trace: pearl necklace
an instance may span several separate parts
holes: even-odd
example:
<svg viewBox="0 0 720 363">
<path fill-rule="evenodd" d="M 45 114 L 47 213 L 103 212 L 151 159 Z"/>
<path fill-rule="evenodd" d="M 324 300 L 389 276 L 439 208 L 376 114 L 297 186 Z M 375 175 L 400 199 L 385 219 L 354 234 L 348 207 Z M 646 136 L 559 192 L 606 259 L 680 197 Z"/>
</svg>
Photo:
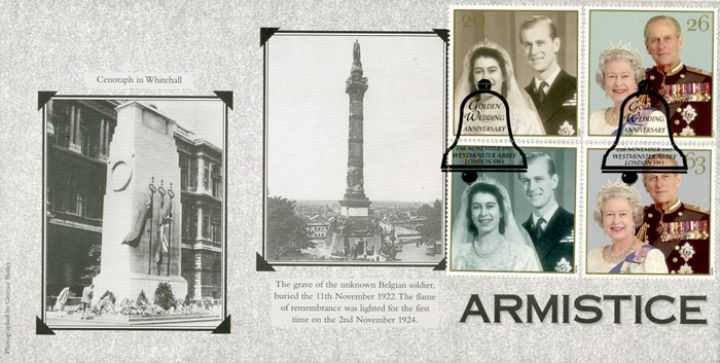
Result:
<svg viewBox="0 0 720 363">
<path fill-rule="evenodd" d="M 472 244 L 473 250 L 476 255 L 481 258 L 488 258 L 492 256 L 499 250 L 500 246 L 504 244 L 504 239 L 502 239 L 495 247 L 494 249 L 487 253 L 480 253 L 477 248 L 477 240 L 473 240 Z"/>
<path fill-rule="evenodd" d="M 619 113 L 615 112 L 614 108 L 606 108 L 605 113 L 605 121 L 608 125 L 613 126 L 617 126 L 618 119 L 619 115 Z"/>
<path fill-rule="evenodd" d="M 615 262 L 623 259 L 631 253 L 634 249 L 637 240 L 634 240 L 626 250 L 621 253 L 617 255 L 613 255 L 611 245 L 608 245 L 604 247 L 603 254 L 604 259 L 607 261 Z"/>
</svg>

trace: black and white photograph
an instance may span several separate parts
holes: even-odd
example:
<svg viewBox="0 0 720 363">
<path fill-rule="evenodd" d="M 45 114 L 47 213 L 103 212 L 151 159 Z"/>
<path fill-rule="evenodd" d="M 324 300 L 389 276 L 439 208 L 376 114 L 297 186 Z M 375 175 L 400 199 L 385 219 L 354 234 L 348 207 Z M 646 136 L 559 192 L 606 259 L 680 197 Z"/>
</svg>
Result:
<svg viewBox="0 0 720 363">
<path fill-rule="evenodd" d="M 367 34 L 278 32 L 265 43 L 265 228 L 263 256 L 271 264 L 343 264 L 436 265 L 443 257 L 442 214 L 443 176 L 439 169 L 443 148 L 445 117 L 445 42 L 435 33 L 395 33 Z"/>
<path fill-rule="evenodd" d="M 528 169 L 524 172 L 497 172 L 479 173 L 477 179 L 465 181 L 461 173 L 453 173 L 451 177 L 450 231 L 450 272 L 504 272 L 571 273 L 575 271 L 575 214 L 577 157 L 575 148 L 523 147 Z"/>
<path fill-rule="evenodd" d="M 507 135 L 505 110 L 497 97 L 483 96 L 469 102 L 460 110 L 462 100 L 478 89 L 478 82 L 484 78 L 490 81 L 491 89 L 504 97 L 510 109 L 510 119 L 513 135 L 526 136 L 577 136 L 578 12 L 574 10 L 496 10 L 464 8 L 453 8 L 451 13 L 452 33 L 453 131 L 457 134 L 458 118 L 463 117 L 462 136 L 497 135 Z"/>
<path fill-rule="evenodd" d="M 214 329 L 224 320 L 225 176 L 224 138 L 226 106 L 218 97 L 177 99 L 128 97 L 124 98 L 63 97 L 55 96 L 44 105 L 45 127 L 45 169 L 43 315 L 45 324 L 52 329 Z"/>
</svg>

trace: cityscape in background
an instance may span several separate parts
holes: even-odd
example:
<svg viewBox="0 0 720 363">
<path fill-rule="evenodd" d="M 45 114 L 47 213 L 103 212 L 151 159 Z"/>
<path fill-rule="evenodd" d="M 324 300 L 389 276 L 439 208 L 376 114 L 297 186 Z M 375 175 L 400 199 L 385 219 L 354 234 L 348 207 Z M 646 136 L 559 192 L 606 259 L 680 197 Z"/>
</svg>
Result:
<svg viewBox="0 0 720 363">
<path fill-rule="evenodd" d="M 365 254 L 358 250 L 352 250 L 349 254 L 332 255 L 328 233 L 333 223 L 340 215 L 340 206 L 337 200 L 308 201 L 304 200 L 294 201 L 281 197 L 274 196 L 268 198 L 268 222 L 267 251 L 270 258 L 275 260 L 316 261 L 421 262 L 439 262 L 443 254 L 442 235 L 442 208 L 439 200 L 432 202 L 390 202 L 378 201 L 372 203 L 370 219 L 381 227 L 381 248 L 377 253 Z"/>
</svg>

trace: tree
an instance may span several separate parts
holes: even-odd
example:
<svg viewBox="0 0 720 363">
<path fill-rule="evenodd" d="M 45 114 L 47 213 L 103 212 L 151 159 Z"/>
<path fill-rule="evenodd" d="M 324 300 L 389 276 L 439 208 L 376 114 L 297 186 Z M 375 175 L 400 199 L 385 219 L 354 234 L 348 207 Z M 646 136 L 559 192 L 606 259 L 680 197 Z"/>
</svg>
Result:
<svg viewBox="0 0 720 363">
<path fill-rule="evenodd" d="M 443 212 L 440 200 L 435 200 L 432 207 L 426 204 L 422 205 L 417 211 L 417 215 L 426 219 L 418 228 L 418 231 L 425 240 L 433 241 L 433 254 L 437 254 L 441 252 L 436 247 L 436 243 L 442 239 L 442 218 Z"/>
<path fill-rule="evenodd" d="M 80 274 L 80 280 L 79 282 L 82 287 L 87 286 L 91 284 L 95 276 L 99 274 L 100 270 L 101 256 L 101 246 L 99 242 L 97 243 L 92 243 L 84 256 L 78 256 L 78 260 L 79 260 L 82 266 L 85 266 Z"/>
<path fill-rule="evenodd" d="M 306 231 L 306 223 L 304 219 L 295 213 L 295 202 L 283 197 L 269 197 L 267 201 L 267 239 L 268 253 L 275 258 L 279 258 L 284 256 L 301 254 L 300 250 L 306 248 L 314 246 L 308 239 Z"/>
<path fill-rule="evenodd" d="M 432 217 L 433 211 L 433 207 L 432 207 L 427 204 L 423 204 L 416 212 L 415 214 L 418 216 L 423 217 L 430 219 Z"/>
</svg>

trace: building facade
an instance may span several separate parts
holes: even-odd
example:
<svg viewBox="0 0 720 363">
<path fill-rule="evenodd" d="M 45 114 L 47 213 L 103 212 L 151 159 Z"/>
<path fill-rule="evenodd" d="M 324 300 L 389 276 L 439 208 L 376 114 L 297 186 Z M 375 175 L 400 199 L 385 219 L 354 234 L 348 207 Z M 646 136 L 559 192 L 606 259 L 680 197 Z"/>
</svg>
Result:
<svg viewBox="0 0 720 363">
<path fill-rule="evenodd" d="M 117 122 L 115 108 L 122 103 L 117 100 L 51 100 L 46 105 L 46 230 L 45 253 L 46 295 L 55 296 L 65 287 L 70 287 L 70 291 L 80 296 L 83 286 L 88 286 L 100 271 L 100 263 L 103 217 L 103 200 L 105 194 L 109 148 Z M 178 152 L 181 177 L 182 233 L 181 274 L 188 283 L 189 299 L 218 298 L 222 297 L 223 221 L 223 169 L 222 150 L 179 125 L 174 134 Z"/>
</svg>

